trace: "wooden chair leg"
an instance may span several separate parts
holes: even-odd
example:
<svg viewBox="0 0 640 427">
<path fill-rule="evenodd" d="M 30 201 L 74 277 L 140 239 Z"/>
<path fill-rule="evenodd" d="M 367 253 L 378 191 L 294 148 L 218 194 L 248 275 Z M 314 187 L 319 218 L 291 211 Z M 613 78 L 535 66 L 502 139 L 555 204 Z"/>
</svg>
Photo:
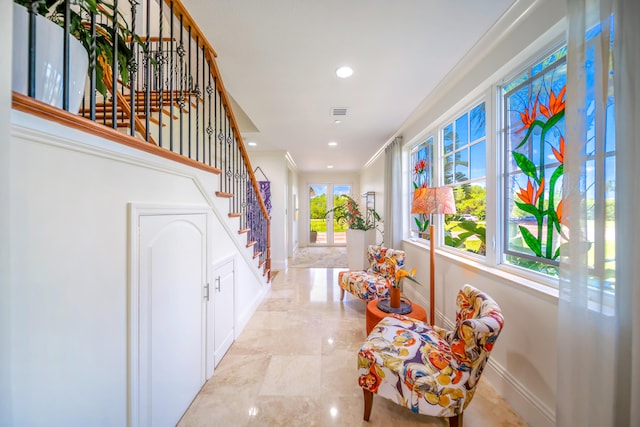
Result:
<svg viewBox="0 0 640 427">
<path fill-rule="evenodd" d="M 463 415 L 462 413 L 460 414 L 449 418 L 449 426 L 452 427 L 462 427 L 463 425 Z"/>
<path fill-rule="evenodd" d="M 373 398 L 373 394 L 370 390 L 363 389 L 364 401 L 364 414 L 363 418 L 365 421 L 369 421 L 370 416 L 372 408 Z"/>
<path fill-rule="evenodd" d="M 340 288 L 340 301 L 342 301 L 344 299 L 345 291 L 343 288 Z"/>
</svg>

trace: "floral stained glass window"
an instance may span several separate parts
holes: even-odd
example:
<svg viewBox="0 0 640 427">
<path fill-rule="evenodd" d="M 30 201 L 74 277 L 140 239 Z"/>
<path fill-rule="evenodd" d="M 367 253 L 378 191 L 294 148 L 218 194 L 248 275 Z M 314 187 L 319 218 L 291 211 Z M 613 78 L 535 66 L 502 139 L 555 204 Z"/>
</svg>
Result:
<svg viewBox="0 0 640 427">
<path fill-rule="evenodd" d="M 411 175 L 413 189 L 435 186 L 434 179 L 433 161 L 434 147 L 434 137 L 429 137 L 412 150 L 411 156 L 412 176 Z M 422 214 L 411 214 L 411 236 L 429 239 L 427 233 L 428 232 L 429 220 L 428 215 Z"/>
<path fill-rule="evenodd" d="M 554 276 L 558 275 L 558 258 L 562 249 L 562 242 L 569 238 L 566 227 L 563 223 L 563 183 L 564 152 L 565 142 L 566 46 L 563 46 L 524 72 L 517 78 L 503 87 L 506 160 L 505 189 L 506 194 L 504 234 L 504 262 Z M 582 143 L 587 160 L 583 185 L 588 198 L 584 201 L 587 211 L 586 237 L 590 244 L 588 250 L 589 266 L 597 275 L 608 279 L 606 286 L 614 287 L 615 279 L 615 212 L 615 177 L 614 98 L 611 72 L 605 87 L 606 120 L 597 124 L 595 111 L 596 99 L 600 94 L 596 93 L 594 58 L 596 48 L 594 36 L 602 30 L 597 25 L 586 34 L 587 54 L 585 67 L 587 104 L 584 108 L 588 123 L 586 138 Z M 604 138 L 596 139 L 596 132 L 604 134 Z"/>
<path fill-rule="evenodd" d="M 558 259 L 560 248 L 560 236 L 562 232 L 562 188 L 564 153 L 564 127 L 566 76 L 566 48 L 561 48 L 527 70 L 517 84 L 510 83 L 504 87 L 503 94 L 506 134 L 506 159 L 505 189 L 506 193 L 504 233 L 505 259 L 507 263 L 557 276 Z"/>
</svg>

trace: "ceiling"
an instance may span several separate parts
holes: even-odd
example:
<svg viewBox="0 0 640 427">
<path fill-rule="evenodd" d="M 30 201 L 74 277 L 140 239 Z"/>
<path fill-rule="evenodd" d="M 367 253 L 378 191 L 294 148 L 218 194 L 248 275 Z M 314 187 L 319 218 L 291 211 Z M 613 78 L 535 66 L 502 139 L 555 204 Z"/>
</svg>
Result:
<svg viewBox="0 0 640 427">
<path fill-rule="evenodd" d="M 241 110 L 235 111 L 245 143 L 256 142 L 256 147 L 248 147 L 248 151 L 287 151 L 300 172 L 358 172 L 370 158 L 392 138 L 407 118 L 515 0 L 439 0 L 182 0 L 218 54 L 218 64 L 226 89 Z M 337 77 L 334 71 L 343 64 L 353 68 L 354 74 L 345 80 Z M 346 115 L 339 117 L 332 115 L 334 108 L 347 108 Z M 339 144 L 334 147 L 327 146 L 331 140 Z"/>
</svg>

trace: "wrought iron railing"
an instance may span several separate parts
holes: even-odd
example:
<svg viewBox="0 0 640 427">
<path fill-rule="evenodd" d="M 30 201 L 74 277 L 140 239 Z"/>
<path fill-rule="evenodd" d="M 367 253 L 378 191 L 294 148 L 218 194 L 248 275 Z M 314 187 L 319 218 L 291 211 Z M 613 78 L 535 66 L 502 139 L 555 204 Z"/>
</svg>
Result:
<svg viewBox="0 0 640 427">
<path fill-rule="evenodd" d="M 215 60 L 216 53 L 180 0 L 98 0 L 96 10 L 84 1 L 15 0 L 27 8 L 29 16 L 28 33 L 28 96 L 38 99 L 36 63 L 39 53 L 36 44 L 38 28 L 35 16 L 47 11 L 68 36 L 59 51 L 63 58 L 60 82 L 64 109 L 69 111 L 70 85 L 69 71 L 75 64 L 71 63 L 69 41 L 74 36 L 79 37 L 88 53 L 89 65 L 86 87 L 78 115 L 165 150 L 196 162 L 200 168 L 219 174 L 220 186 L 216 194 L 229 199 L 230 217 L 240 218 L 240 233 L 247 233 L 248 241 L 265 272 L 270 278 L 270 220 Z"/>
</svg>

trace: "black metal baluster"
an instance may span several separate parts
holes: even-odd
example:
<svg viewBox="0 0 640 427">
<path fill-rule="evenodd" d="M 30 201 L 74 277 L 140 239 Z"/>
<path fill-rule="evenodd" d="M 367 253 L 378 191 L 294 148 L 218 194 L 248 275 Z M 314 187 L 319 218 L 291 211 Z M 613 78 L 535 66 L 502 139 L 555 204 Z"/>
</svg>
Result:
<svg viewBox="0 0 640 427">
<path fill-rule="evenodd" d="M 218 143 L 219 139 L 218 134 L 218 106 L 219 102 L 218 97 L 217 80 L 217 76 L 214 76 L 214 136 L 215 134 L 214 143 L 214 166 L 219 168 L 219 147 Z"/>
<path fill-rule="evenodd" d="M 209 156 L 208 163 L 210 167 L 212 164 L 212 143 L 211 136 L 214 131 L 211 125 L 212 112 L 211 108 L 212 104 L 211 96 L 214 90 L 211 85 L 211 69 L 209 64 L 207 64 L 208 73 L 208 84 L 207 88 L 208 100 L 208 124 L 207 128 L 209 151 Z M 215 138 L 214 140 L 214 146 L 215 144 Z"/>
<path fill-rule="evenodd" d="M 36 18 L 39 1 L 32 1 L 28 10 L 29 14 L 28 27 L 28 96 L 34 98 L 36 97 L 36 82 L 35 78 L 36 70 L 36 39 L 37 35 L 36 24 Z"/>
<path fill-rule="evenodd" d="M 178 103 L 180 114 L 180 127 L 179 125 L 180 132 L 180 154 L 183 155 L 183 129 L 183 115 L 185 103 L 184 102 L 184 81 L 185 77 L 184 72 L 184 62 L 183 57 L 185 53 L 183 41 L 183 32 L 184 28 L 183 21 L 183 14 L 180 17 L 180 43 L 178 48 L 178 52 L 180 64 L 180 95 Z"/>
<path fill-rule="evenodd" d="M 113 104 L 112 127 L 117 130 L 117 117 L 118 105 L 117 94 L 118 72 L 118 42 L 113 42 L 112 61 L 112 106 Z M 111 40 L 116 41 L 118 40 L 118 0 L 114 0 L 113 5 L 113 10 L 114 12 L 112 25 Z"/>
<path fill-rule="evenodd" d="M 91 11 L 90 18 L 90 35 L 91 39 L 90 43 L 89 62 L 90 92 L 90 119 L 95 122 L 96 118 L 96 14 Z"/>
<path fill-rule="evenodd" d="M 239 203 L 238 193 L 239 165 L 238 160 L 239 162 L 239 153 L 237 149 L 237 143 L 238 141 L 232 127 L 232 141 L 234 157 L 233 168 L 233 182 L 234 206 L 234 212 L 239 212 L 239 206 L 238 201 Z"/>
<path fill-rule="evenodd" d="M 69 111 L 69 69 L 70 65 L 69 50 L 70 36 L 69 32 L 70 24 L 70 0 L 64 0 L 64 24 L 63 55 L 63 101 L 62 106 L 64 110 Z"/>
<path fill-rule="evenodd" d="M 145 140 L 150 141 L 150 107 L 151 101 L 150 97 L 151 83 L 151 54 L 150 43 L 151 9 L 149 2 L 148 0 L 146 11 L 146 38 L 145 45 L 146 49 L 145 62 L 146 69 L 145 78 L 146 79 L 144 103 L 145 121 Z"/>
<path fill-rule="evenodd" d="M 242 200 L 241 207 L 242 217 L 245 218 L 244 214 L 247 209 L 247 196 L 248 170 L 248 166 L 245 161 L 242 164 L 242 181 L 241 179 L 242 187 Z M 245 222 L 245 227 L 251 228 L 246 221 Z"/>
<path fill-rule="evenodd" d="M 199 56 L 197 52 L 199 48 L 199 36 L 196 36 L 196 55 L 195 78 L 195 84 L 193 90 L 196 104 L 196 108 L 195 137 L 196 160 L 199 161 L 199 113 L 199 95 L 200 91 L 199 86 Z M 190 40 L 191 44 L 194 41 Z"/>
<path fill-rule="evenodd" d="M 203 164 L 210 164 L 210 162 L 207 162 L 207 151 L 205 119 L 206 111 L 206 102 L 207 100 L 203 92 L 208 88 L 205 88 L 206 73 L 206 67 L 205 48 L 204 43 L 201 48 L 202 62 L 202 105 L 203 103 L 202 110 L 203 118 L 202 133 L 203 159 Z M 208 157 L 210 158 L 210 152 Z"/>
<path fill-rule="evenodd" d="M 136 54 L 136 46 L 135 39 L 136 23 L 137 1 L 133 0 L 129 0 L 131 13 L 131 25 L 132 23 L 131 33 L 130 48 L 132 52 L 132 56 L 128 65 L 130 88 L 129 92 L 130 96 L 130 104 L 131 116 L 129 124 L 129 133 L 131 136 L 135 136 L 135 122 L 134 118 L 136 114 L 137 82 L 137 61 L 139 58 Z"/>
<path fill-rule="evenodd" d="M 158 145 L 163 148 L 163 133 L 162 129 L 163 125 L 163 105 L 164 89 L 163 72 L 165 61 L 163 42 L 163 9 L 164 1 L 160 0 L 159 2 L 159 57 L 157 67 L 158 67 L 159 93 L 159 98 L 156 102 L 160 101 L 158 106 L 159 112 L 159 128 Z"/>
<path fill-rule="evenodd" d="M 227 168 L 229 164 L 227 157 L 228 156 L 227 151 L 227 113 L 222 102 L 222 92 L 220 92 L 220 120 L 224 120 L 220 124 L 220 128 L 223 135 L 221 148 L 219 149 L 224 150 L 220 163 L 223 168 L 224 174 L 224 183 L 222 191 L 227 192 L 227 185 L 228 173 Z"/>
<path fill-rule="evenodd" d="M 191 148 L 192 143 L 191 139 L 192 133 L 191 129 L 192 119 L 192 105 L 193 85 L 193 81 L 191 73 L 192 67 L 191 63 L 192 53 L 191 51 L 192 47 L 192 37 L 191 39 L 192 28 L 193 27 L 189 26 L 188 31 L 188 62 L 187 66 L 188 74 L 188 95 L 187 99 L 188 105 L 188 113 L 187 111 L 188 119 L 188 157 L 192 159 L 191 152 Z"/>
<path fill-rule="evenodd" d="M 170 60 L 169 71 L 170 75 L 169 82 L 170 99 L 169 114 L 170 119 L 169 123 L 170 131 L 170 150 L 173 151 L 174 131 L 174 117 L 173 113 L 174 101 L 174 87 L 173 82 L 175 77 L 174 66 L 174 58 L 175 54 L 174 49 L 174 4 L 175 3 L 171 2 L 170 11 L 171 9 L 170 28 L 170 50 L 169 48 L 170 55 L 169 62 Z"/>
<path fill-rule="evenodd" d="M 227 153 L 226 166 L 227 173 L 226 192 L 231 194 L 232 182 L 232 161 L 231 140 L 230 127 L 228 107 L 229 106 L 225 105 L 225 112 L 226 146 Z"/>
</svg>

